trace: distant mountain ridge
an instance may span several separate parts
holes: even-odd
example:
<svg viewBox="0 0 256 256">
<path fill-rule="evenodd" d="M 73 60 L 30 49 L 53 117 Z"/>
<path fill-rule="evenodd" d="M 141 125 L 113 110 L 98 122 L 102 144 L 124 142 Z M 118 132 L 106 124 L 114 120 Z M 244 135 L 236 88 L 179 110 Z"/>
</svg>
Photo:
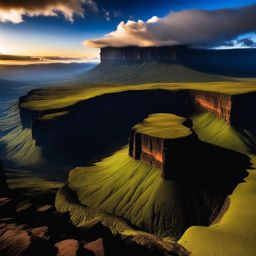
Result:
<svg viewBox="0 0 256 256">
<path fill-rule="evenodd" d="M 16 81 L 29 82 L 39 81 L 42 82 L 56 80 L 64 80 L 84 73 L 93 68 L 97 63 L 50 63 L 48 64 L 40 64 L 18 65 L 0 65 L 0 79 Z"/>
</svg>

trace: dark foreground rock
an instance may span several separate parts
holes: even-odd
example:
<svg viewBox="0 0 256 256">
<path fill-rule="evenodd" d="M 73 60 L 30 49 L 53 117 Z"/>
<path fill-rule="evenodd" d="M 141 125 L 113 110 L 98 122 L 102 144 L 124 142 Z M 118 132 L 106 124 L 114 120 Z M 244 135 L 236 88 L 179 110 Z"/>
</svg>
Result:
<svg viewBox="0 0 256 256">
<path fill-rule="evenodd" d="M 134 126 L 131 131 L 129 146 L 129 155 L 137 160 L 141 160 L 154 166 L 161 169 L 161 175 L 164 179 L 173 177 L 175 172 L 179 172 L 178 167 L 175 168 L 177 159 L 181 149 L 185 147 L 192 151 L 194 146 L 199 142 L 197 136 L 190 128 L 192 125 L 191 120 L 171 114 L 161 113 L 156 114 L 152 114 L 141 123 Z M 185 155 L 183 161 L 187 160 Z"/>
<path fill-rule="evenodd" d="M 74 226 L 71 222 L 69 213 L 61 213 L 57 212 L 53 204 L 52 200 L 44 201 L 44 205 L 37 197 L 37 201 L 25 205 L 17 199 L 14 192 L 8 189 L 3 169 L 1 171 L 1 182 L 0 209 L 0 255 L 3 256 L 88 256 L 109 256 L 120 256 L 118 255 L 128 256 L 132 255 L 137 256 L 143 255 L 147 256 L 160 255 L 187 255 L 186 251 L 176 249 L 178 253 L 166 253 L 150 246 L 145 238 L 138 238 L 127 236 L 123 237 L 119 235 L 113 235 L 109 228 L 105 227 L 101 222 L 96 220 L 87 225 L 79 227 Z M 178 244 L 176 248 L 181 248 Z M 13 195 L 15 200 L 11 199 Z"/>
<path fill-rule="evenodd" d="M 0 196 L 7 196 L 5 195 L 9 194 L 9 189 L 7 185 L 6 178 L 3 167 L 1 161 L 0 163 Z"/>
</svg>

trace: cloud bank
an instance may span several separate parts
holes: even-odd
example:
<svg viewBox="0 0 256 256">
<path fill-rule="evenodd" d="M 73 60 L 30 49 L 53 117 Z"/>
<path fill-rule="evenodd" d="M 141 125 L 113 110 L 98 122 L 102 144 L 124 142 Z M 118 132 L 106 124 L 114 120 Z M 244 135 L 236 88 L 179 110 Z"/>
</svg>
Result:
<svg viewBox="0 0 256 256">
<path fill-rule="evenodd" d="M 72 22 L 74 19 L 74 14 L 82 17 L 84 16 L 84 10 L 83 5 L 85 5 L 93 10 L 97 10 L 97 6 L 94 0 L 32 0 L 0 0 L 0 22 L 11 22 L 17 24 L 23 22 L 23 16 L 58 16 L 60 13 L 63 14 L 66 19 Z"/>
<path fill-rule="evenodd" d="M 39 63 L 58 62 L 79 62 L 87 60 L 89 60 L 89 58 L 83 57 L 79 58 L 73 57 L 53 56 L 30 56 L 16 55 L 0 54 L 0 60 L 3 64 L 6 61 L 12 61 L 17 63 L 20 62 Z"/>
<path fill-rule="evenodd" d="M 116 30 L 107 34 L 102 38 L 93 40 L 85 41 L 84 44 L 91 47 L 100 48 L 110 46 L 116 47 L 131 46 L 154 46 L 177 45 L 204 46 L 214 44 L 228 40 L 231 40 L 241 34 L 256 31 L 256 4 L 238 9 L 221 9 L 212 11 L 200 10 L 188 10 L 169 13 L 166 17 L 160 18 L 155 16 L 147 21 L 141 21 L 143 20 L 122 22 L 118 25 Z"/>
</svg>

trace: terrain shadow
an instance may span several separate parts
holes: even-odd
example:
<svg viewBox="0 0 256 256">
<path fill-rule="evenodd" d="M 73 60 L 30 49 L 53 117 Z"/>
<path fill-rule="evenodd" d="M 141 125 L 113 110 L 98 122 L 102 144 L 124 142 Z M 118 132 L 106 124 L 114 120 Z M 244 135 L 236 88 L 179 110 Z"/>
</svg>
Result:
<svg viewBox="0 0 256 256">
<path fill-rule="evenodd" d="M 148 114 L 165 112 L 187 117 L 193 112 L 194 106 L 188 92 L 184 91 L 169 92 L 161 90 L 145 91 L 130 91 L 119 93 L 107 94 L 84 101 L 78 103 L 72 106 L 59 110 L 62 111 L 69 111 L 69 113 L 54 119 L 45 121 L 38 119 L 34 122 L 32 130 L 34 138 L 37 144 L 43 148 L 44 157 L 54 163 L 66 164 L 72 166 L 85 165 L 92 159 L 105 153 L 116 147 L 127 144 L 128 139 L 131 127 L 150 115 Z"/>
<path fill-rule="evenodd" d="M 154 200 L 159 207 L 162 215 L 165 215 L 171 224 L 171 235 L 175 237 L 180 237 L 185 231 L 188 228 L 195 225 L 206 226 L 210 225 L 218 216 L 228 195 L 230 195 L 237 186 L 248 174 L 248 170 L 251 166 L 250 158 L 244 154 L 231 150 L 210 144 L 199 140 L 196 134 L 189 140 L 183 140 L 183 143 L 176 143 L 170 142 L 170 146 L 166 141 L 164 164 L 161 171 L 159 171 L 164 179 L 158 189 Z M 153 218 L 158 218 L 157 215 Z"/>
<path fill-rule="evenodd" d="M 158 189 L 155 201 L 164 205 L 174 205 L 179 211 L 178 217 L 172 217 L 175 224 L 172 227 L 172 235 L 179 238 L 185 231 L 188 228 L 195 225 L 208 226 L 218 218 L 219 214 L 223 214 L 222 208 L 227 198 L 237 186 L 248 174 L 247 170 L 251 165 L 249 157 L 243 154 L 200 141 L 197 141 L 192 149 L 183 144 L 180 148 L 176 147 L 171 156 L 172 160 L 166 170 L 166 179 Z M 173 194 L 174 188 L 176 192 Z"/>
<path fill-rule="evenodd" d="M 193 144 L 193 148 L 185 146 L 187 144 L 177 145 L 175 149 L 175 154 L 173 154 L 170 148 L 170 153 L 172 160 L 166 168 L 170 172 L 166 174 L 166 178 L 181 182 L 193 184 L 193 186 L 204 189 L 211 192 L 229 195 L 232 192 L 239 182 L 242 182 L 244 178 L 248 175 L 247 168 L 248 170 L 251 166 L 250 158 L 244 154 L 228 149 L 224 148 L 204 142 L 198 140 Z"/>
</svg>

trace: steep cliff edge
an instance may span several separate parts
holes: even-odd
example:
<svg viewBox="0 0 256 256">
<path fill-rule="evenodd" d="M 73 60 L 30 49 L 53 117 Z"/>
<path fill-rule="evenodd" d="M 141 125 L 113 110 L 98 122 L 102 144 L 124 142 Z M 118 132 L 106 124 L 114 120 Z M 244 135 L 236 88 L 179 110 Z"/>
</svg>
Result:
<svg viewBox="0 0 256 256">
<path fill-rule="evenodd" d="M 170 63 L 184 63 L 187 58 L 188 47 L 182 46 L 175 46 L 153 47 L 137 47 L 110 47 L 102 48 L 100 55 L 101 59 L 101 63 L 131 63 L 151 61 L 156 61 Z"/>
<path fill-rule="evenodd" d="M 254 91 L 254 83 L 249 86 L 246 82 L 238 91 L 233 83 L 212 83 L 208 84 L 155 84 L 132 86 L 104 86 L 98 88 L 58 89 L 35 90 L 20 99 L 19 110 L 23 129 L 28 128 L 32 130 L 32 137 L 35 141 L 36 145 L 41 147 L 43 156 L 54 163 L 75 166 L 84 164 L 105 151 L 111 149 L 113 145 L 124 145 L 127 140 L 131 127 L 153 113 L 171 113 L 185 117 L 189 117 L 197 112 L 198 107 L 208 112 L 214 113 L 218 117 L 233 125 L 240 130 L 246 129 L 254 131 L 256 126 L 253 113 L 256 108 L 256 93 L 246 91 Z M 205 85 L 210 91 L 206 91 Z"/>
<path fill-rule="evenodd" d="M 213 113 L 218 117 L 224 120 L 228 123 L 230 123 L 231 119 L 232 98 L 233 96 L 231 95 L 220 93 L 205 92 L 201 91 L 191 93 L 193 94 L 195 103 L 202 107 L 204 109 Z"/>
<path fill-rule="evenodd" d="M 197 142 L 196 136 L 190 128 L 185 126 L 185 122 L 189 126 L 191 126 L 191 122 L 187 119 L 170 114 L 152 114 L 141 123 L 134 126 L 131 131 L 129 146 L 129 155 L 135 159 L 143 161 L 161 169 L 161 176 L 165 179 L 175 177 L 175 172 L 179 172 L 177 160 L 180 154 L 180 149 L 184 146 L 193 150 L 193 148 Z"/>
<path fill-rule="evenodd" d="M 240 130 L 245 129 L 255 132 L 256 124 L 255 117 L 254 119 L 254 114 L 256 110 L 256 93 L 252 92 L 253 93 L 247 93 L 235 94 L 223 93 L 200 91 L 192 91 L 192 97 L 194 98 L 194 102 L 203 109 L 204 109 L 214 114 L 219 118 L 223 119 L 229 124 L 233 125 Z"/>
<path fill-rule="evenodd" d="M 101 63 L 92 70 L 80 77 L 79 81 L 90 83 L 111 83 L 134 84 L 158 82 L 200 82 L 223 81 L 234 81 L 234 77 L 256 77 L 256 49 L 226 50 L 206 50 L 193 49 L 183 46 L 164 46 L 162 47 L 107 47 L 101 49 Z"/>
</svg>

